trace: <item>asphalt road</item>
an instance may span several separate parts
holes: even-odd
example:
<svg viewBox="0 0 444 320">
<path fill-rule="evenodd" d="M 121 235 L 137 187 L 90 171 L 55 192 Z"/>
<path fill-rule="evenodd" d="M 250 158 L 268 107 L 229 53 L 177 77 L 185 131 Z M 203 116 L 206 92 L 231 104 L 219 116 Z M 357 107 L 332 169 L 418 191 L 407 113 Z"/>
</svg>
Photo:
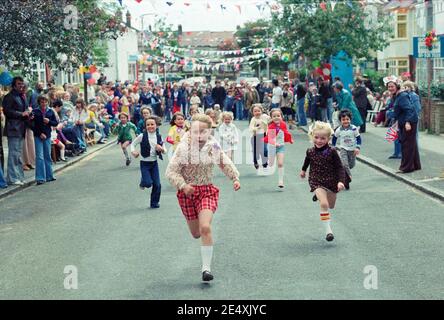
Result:
<svg viewBox="0 0 444 320">
<path fill-rule="evenodd" d="M 242 189 L 236 193 L 232 190 L 232 184 L 218 171 L 214 181 L 221 190 L 219 209 L 214 218 L 215 251 L 212 268 L 216 280 L 209 286 L 200 283 L 200 242 L 191 237 L 175 197 L 175 191 L 164 178 L 167 161 L 161 165 L 162 185 L 161 209 L 149 210 L 149 192 L 138 189 L 139 171 L 137 161 L 126 169 L 119 146 L 112 146 L 59 174 L 57 182 L 29 188 L 0 201 L 0 299 L 306 299 L 444 299 L 444 233 L 443 204 L 403 184 L 359 163 L 354 170 L 354 180 L 349 191 L 339 194 L 337 207 L 333 212 L 332 227 L 336 238 L 333 243 L 326 243 L 320 219 L 318 203 L 312 202 L 307 181 L 298 177 L 309 141 L 304 133 L 295 131 L 295 144 L 286 148 L 286 188 L 284 192 L 277 191 L 277 177 L 257 177 L 252 165 L 240 165 Z M 79 289 L 68 290 L 64 288 L 66 266 L 76 266 Z M 377 289 L 366 289 L 364 268 L 370 265 L 376 267 L 372 273 Z"/>
</svg>

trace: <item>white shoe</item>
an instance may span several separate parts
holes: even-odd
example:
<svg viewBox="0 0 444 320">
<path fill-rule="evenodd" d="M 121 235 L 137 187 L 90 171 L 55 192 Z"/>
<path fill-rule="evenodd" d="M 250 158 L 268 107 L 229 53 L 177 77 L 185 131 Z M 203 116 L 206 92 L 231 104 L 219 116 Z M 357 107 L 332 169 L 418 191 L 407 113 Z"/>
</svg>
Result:
<svg viewBox="0 0 444 320">
<path fill-rule="evenodd" d="M 283 181 L 279 181 L 278 186 L 282 191 L 284 188 L 284 182 Z"/>
<path fill-rule="evenodd" d="M 12 184 L 18 186 L 23 186 L 24 184 L 25 183 L 21 181 L 17 181 Z"/>
</svg>

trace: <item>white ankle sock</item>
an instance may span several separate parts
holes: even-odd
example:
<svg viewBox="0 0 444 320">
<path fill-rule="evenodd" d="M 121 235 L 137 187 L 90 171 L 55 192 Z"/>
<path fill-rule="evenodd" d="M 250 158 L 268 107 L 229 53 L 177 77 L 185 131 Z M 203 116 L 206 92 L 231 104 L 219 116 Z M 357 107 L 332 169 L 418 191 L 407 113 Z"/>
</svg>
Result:
<svg viewBox="0 0 444 320">
<path fill-rule="evenodd" d="M 321 221 L 323 222 L 325 229 L 326 234 L 333 233 L 330 224 L 331 220 L 330 213 L 326 212 L 321 212 L 320 217 L 321 215 Z"/>
<path fill-rule="evenodd" d="M 284 180 L 284 167 L 280 168 L 278 168 L 278 170 L 279 182 L 283 182 Z"/>
<path fill-rule="evenodd" d="M 201 246 L 202 267 L 202 272 L 207 271 L 211 272 L 211 263 L 213 252 L 213 246 Z"/>
<path fill-rule="evenodd" d="M 61 149 L 60 150 L 60 158 L 63 160 L 65 160 L 65 148 Z"/>
</svg>

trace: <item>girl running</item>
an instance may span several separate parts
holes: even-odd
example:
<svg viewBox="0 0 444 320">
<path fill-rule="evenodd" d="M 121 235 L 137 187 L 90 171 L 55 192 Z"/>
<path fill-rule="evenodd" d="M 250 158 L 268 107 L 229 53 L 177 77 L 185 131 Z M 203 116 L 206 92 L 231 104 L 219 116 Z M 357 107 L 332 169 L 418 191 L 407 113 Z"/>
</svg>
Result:
<svg viewBox="0 0 444 320">
<path fill-rule="evenodd" d="M 173 117 L 170 123 L 171 127 L 168 133 L 168 136 L 166 141 L 172 145 L 173 145 L 173 151 L 175 151 L 183 136 L 185 132 L 185 118 L 184 114 L 180 112 L 176 112 L 173 116 Z"/>
<path fill-rule="evenodd" d="M 329 210 L 334 209 L 336 201 L 336 194 L 345 188 L 344 184 L 345 180 L 345 172 L 338 154 L 329 144 L 333 131 L 329 123 L 316 121 L 310 129 L 309 136 L 315 146 L 307 150 L 305 161 L 300 174 L 301 178 L 305 178 L 307 169 L 310 165 L 309 179 L 308 177 L 311 192 L 315 192 L 314 201 L 320 200 L 320 217 L 325 227 L 326 236 L 326 240 L 330 242 L 334 239 L 333 233 L 330 225 L 331 217 Z"/>
<path fill-rule="evenodd" d="M 237 127 L 233 123 L 234 116 L 232 112 L 222 112 L 220 118 L 221 124 L 218 129 L 219 136 L 222 149 L 227 155 L 231 160 L 235 159 L 234 158 L 234 150 L 236 150 L 239 139 L 238 131 Z"/>
<path fill-rule="evenodd" d="M 283 120 L 283 115 L 281 109 L 275 108 L 270 111 L 271 121 L 268 127 L 268 132 L 264 139 L 265 143 L 270 144 L 271 148 L 269 154 L 269 163 L 270 167 L 274 169 L 275 158 L 277 158 L 278 168 L 278 177 L 279 175 L 278 187 L 283 190 L 284 186 L 284 163 L 285 143 L 289 143 L 293 144 L 293 139 L 291 133 L 289 132 L 285 123 Z"/>
<path fill-rule="evenodd" d="M 159 121 L 157 117 L 149 116 L 145 121 L 145 130 L 131 143 L 131 153 L 137 159 L 141 153 L 142 157 L 140 163 L 141 178 L 140 187 L 143 191 L 146 188 L 152 188 L 150 204 L 150 208 L 155 209 L 160 208 L 159 201 L 160 201 L 161 189 L 159 170 L 157 159 L 158 157 L 163 161 L 162 153 L 166 153 L 166 149 L 164 148 L 162 138 L 157 129 L 158 123 Z M 140 144 L 140 154 L 135 148 Z"/>
<path fill-rule="evenodd" d="M 214 165 L 218 165 L 227 177 L 232 180 L 235 192 L 240 189 L 239 173 L 235 166 L 222 150 L 219 144 L 211 134 L 212 120 L 206 115 L 198 114 L 193 117 L 190 132 L 183 137 L 183 142 L 179 145 L 166 170 L 166 176 L 172 185 L 178 189 L 177 196 L 182 211 L 187 221 L 192 236 L 197 239 L 201 237 L 202 277 L 203 282 L 214 280 L 211 271 L 211 263 L 213 252 L 213 242 L 211 224 L 212 218 L 218 207 L 219 189 L 212 184 L 213 169 Z"/>
<path fill-rule="evenodd" d="M 252 135 L 251 139 L 251 143 L 253 148 L 253 155 L 254 165 L 257 171 L 259 167 L 258 161 L 260 156 L 262 162 L 263 172 L 264 174 L 267 173 L 268 167 L 268 153 L 267 146 L 263 141 L 267 133 L 268 129 L 268 124 L 271 118 L 266 114 L 264 112 L 261 104 L 253 104 L 252 111 L 253 117 L 250 122 L 249 129 Z M 259 174 L 259 171 L 256 172 Z"/>
</svg>

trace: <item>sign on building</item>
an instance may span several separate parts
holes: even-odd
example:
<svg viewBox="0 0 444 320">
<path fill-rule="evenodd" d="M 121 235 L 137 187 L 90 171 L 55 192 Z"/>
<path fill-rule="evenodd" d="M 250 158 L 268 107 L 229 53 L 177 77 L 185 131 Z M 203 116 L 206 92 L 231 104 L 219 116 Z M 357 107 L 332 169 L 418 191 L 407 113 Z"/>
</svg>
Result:
<svg viewBox="0 0 444 320">
<path fill-rule="evenodd" d="M 433 47 L 431 51 L 425 44 L 425 37 L 414 37 L 413 40 L 413 56 L 416 58 L 444 58 L 444 36 L 438 36 L 438 41 L 433 44 Z"/>
</svg>

